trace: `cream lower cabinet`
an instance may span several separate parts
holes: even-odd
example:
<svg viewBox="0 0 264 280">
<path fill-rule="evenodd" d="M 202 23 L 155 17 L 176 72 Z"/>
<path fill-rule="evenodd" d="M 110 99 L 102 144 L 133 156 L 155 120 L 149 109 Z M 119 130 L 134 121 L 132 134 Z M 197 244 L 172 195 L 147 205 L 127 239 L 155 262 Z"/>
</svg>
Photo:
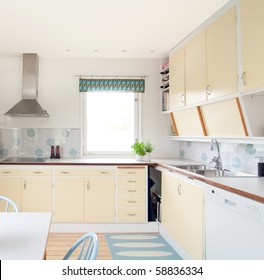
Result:
<svg viewBox="0 0 264 280">
<path fill-rule="evenodd" d="M 23 169 L 22 172 L 22 212 L 52 212 L 52 169 Z"/>
<path fill-rule="evenodd" d="M 180 178 L 174 173 L 163 172 L 162 177 L 162 225 L 169 235 L 194 259 L 204 259 L 204 201 L 203 188 L 187 178 L 186 179 Z"/>
<path fill-rule="evenodd" d="M 84 220 L 84 176 L 77 170 L 63 169 L 65 170 L 55 170 L 54 200 L 54 222 L 83 222 Z"/>
<path fill-rule="evenodd" d="M 85 179 L 85 222 L 93 222 L 97 223 L 106 222 L 112 223 L 115 222 L 115 177 L 106 178 L 92 177 L 91 178 L 87 177 Z"/>
<path fill-rule="evenodd" d="M 22 170 L 20 169 L 9 169 L 1 168 L 0 171 L 0 194 L 9 198 L 15 202 L 19 210 L 20 212 L 22 207 L 21 198 L 21 176 Z M 1 212 L 4 209 L 0 209 Z"/>
<path fill-rule="evenodd" d="M 96 168 L 86 167 L 88 168 L 66 169 L 59 169 L 55 170 L 54 213 L 54 222 L 91 222 L 95 223 L 108 222 L 115 222 L 115 170 L 110 168 Z"/>
<path fill-rule="evenodd" d="M 141 223 L 147 221 L 147 215 L 146 208 L 147 210 L 146 191 L 147 187 L 146 180 L 147 170 L 146 172 L 146 167 L 137 167 L 139 168 L 131 167 L 119 167 L 117 170 L 117 222 L 134 223 Z"/>
</svg>

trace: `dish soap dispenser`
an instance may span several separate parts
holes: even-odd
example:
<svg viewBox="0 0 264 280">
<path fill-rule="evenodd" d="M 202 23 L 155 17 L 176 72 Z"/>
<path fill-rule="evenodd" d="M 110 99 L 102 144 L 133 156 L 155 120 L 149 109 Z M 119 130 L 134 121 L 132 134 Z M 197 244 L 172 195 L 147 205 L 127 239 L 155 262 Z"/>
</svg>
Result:
<svg viewBox="0 0 264 280">
<path fill-rule="evenodd" d="M 262 156 L 260 156 L 256 158 L 259 158 L 258 167 L 258 175 L 259 177 L 263 177 L 264 175 L 264 160 L 263 162 L 264 157 Z"/>
</svg>

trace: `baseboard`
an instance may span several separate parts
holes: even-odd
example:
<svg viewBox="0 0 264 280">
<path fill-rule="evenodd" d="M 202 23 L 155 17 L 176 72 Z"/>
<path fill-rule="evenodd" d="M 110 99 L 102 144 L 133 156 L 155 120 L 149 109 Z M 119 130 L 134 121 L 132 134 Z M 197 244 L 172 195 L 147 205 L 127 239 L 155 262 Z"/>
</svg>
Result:
<svg viewBox="0 0 264 280">
<path fill-rule="evenodd" d="M 123 224 L 125 223 L 120 224 L 122 223 L 115 224 L 117 223 L 109 224 L 110 223 L 104 224 L 98 224 L 78 223 L 52 223 L 50 228 L 50 232 L 53 233 L 80 233 L 89 232 L 106 233 L 137 232 L 145 233 L 147 232 L 158 233 L 159 231 L 158 223 L 156 222 L 149 222 L 147 223 L 136 223 L 138 224 L 132 223 L 134 224 L 130 223 Z"/>
</svg>

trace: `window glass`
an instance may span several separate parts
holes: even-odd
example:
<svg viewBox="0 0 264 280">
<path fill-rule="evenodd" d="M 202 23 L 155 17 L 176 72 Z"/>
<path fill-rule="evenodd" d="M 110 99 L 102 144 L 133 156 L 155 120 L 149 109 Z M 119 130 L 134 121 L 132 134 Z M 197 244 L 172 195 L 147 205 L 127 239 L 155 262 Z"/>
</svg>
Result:
<svg viewBox="0 0 264 280">
<path fill-rule="evenodd" d="M 131 146 L 137 137 L 138 139 L 139 103 L 138 94 L 131 92 L 90 92 L 85 95 L 84 125 L 85 127 L 84 142 L 85 140 L 84 151 L 85 154 L 131 154 Z"/>
</svg>

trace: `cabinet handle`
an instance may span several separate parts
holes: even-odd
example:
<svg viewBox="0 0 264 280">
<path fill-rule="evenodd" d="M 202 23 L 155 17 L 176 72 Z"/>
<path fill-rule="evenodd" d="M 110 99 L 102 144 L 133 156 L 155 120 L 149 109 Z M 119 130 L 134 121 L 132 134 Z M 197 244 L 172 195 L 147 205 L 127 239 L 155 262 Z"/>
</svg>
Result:
<svg viewBox="0 0 264 280">
<path fill-rule="evenodd" d="M 128 192 L 133 193 L 137 192 L 135 191 L 137 190 L 128 190 Z"/>
<path fill-rule="evenodd" d="M 88 180 L 86 186 L 87 190 L 91 189 L 90 188 L 90 184 Z"/>
<path fill-rule="evenodd" d="M 241 78 L 242 81 L 244 86 L 246 86 L 246 71 L 243 71 Z"/>
<path fill-rule="evenodd" d="M 134 213 L 127 213 L 128 216 L 136 216 L 136 214 Z"/>
<path fill-rule="evenodd" d="M 128 203 L 136 203 L 136 201 L 128 200 Z"/>
<path fill-rule="evenodd" d="M 178 187 L 178 194 L 181 195 L 182 195 L 181 190 L 181 183 Z"/>
<path fill-rule="evenodd" d="M 27 184 L 25 180 L 24 182 L 24 190 L 26 190 L 27 186 Z"/>
<path fill-rule="evenodd" d="M 70 174 L 70 172 L 68 171 L 60 171 L 60 173 L 65 174 Z"/>
<path fill-rule="evenodd" d="M 109 172 L 107 171 L 102 171 L 101 174 L 109 174 Z"/>
<path fill-rule="evenodd" d="M 136 183 L 136 180 L 128 180 L 129 183 Z"/>
<path fill-rule="evenodd" d="M 206 93 L 209 97 L 212 93 L 211 88 L 211 86 L 209 83 L 206 88 Z"/>
<path fill-rule="evenodd" d="M 185 99 L 184 94 L 181 94 L 181 102 L 184 103 L 185 101 Z"/>
<path fill-rule="evenodd" d="M 10 174 L 12 172 L 8 171 L 2 171 L 3 174 Z"/>
<path fill-rule="evenodd" d="M 34 174 L 42 174 L 44 172 L 38 171 L 33 171 Z"/>
<path fill-rule="evenodd" d="M 129 170 L 128 174 L 134 174 L 132 175 L 136 174 L 135 170 L 134 172 L 130 171 Z"/>
</svg>

